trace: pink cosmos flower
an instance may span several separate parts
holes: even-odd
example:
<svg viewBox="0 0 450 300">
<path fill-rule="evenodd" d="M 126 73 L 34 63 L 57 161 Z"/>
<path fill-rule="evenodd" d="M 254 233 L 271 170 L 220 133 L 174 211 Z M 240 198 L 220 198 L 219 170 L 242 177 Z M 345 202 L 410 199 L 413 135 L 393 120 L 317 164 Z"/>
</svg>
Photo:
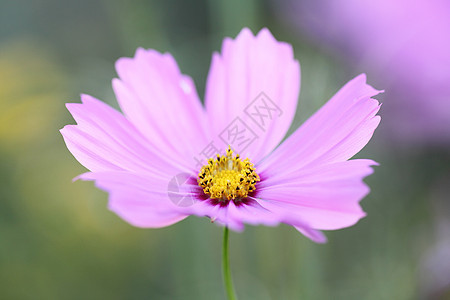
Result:
<svg viewBox="0 0 450 300">
<path fill-rule="evenodd" d="M 181 73 L 173 57 L 153 50 L 138 49 L 134 58 L 120 58 L 116 65 L 119 79 L 113 79 L 113 88 L 123 114 L 91 96 L 81 95 L 82 104 L 66 104 L 78 125 L 67 125 L 61 131 L 68 148 L 78 161 L 91 171 L 78 177 L 84 180 L 94 180 L 97 186 L 109 192 L 109 208 L 131 224 L 140 227 L 164 227 L 184 219 L 189 215 L 205 216 L 236 231 L 242 230 L 245 224 L 274 226 L 280 223 L 290 224 L 315 242 L 325 242 L 326 238 L 320 230 L 333 230 L 351 226 L 365 215 L 358 203 L 370 190 L 361 179 L 372 173 L 374 161 L 365 159 L 348 160 L 367 144 L 380 121 L 378 101 L 371 98 L 380 92 L 366 84 L 366 75 L 361 75 L 350 81 L 317 112 L 281 144 L 294 118 L 300 86 L 300 67 L 289 44 L 276 41 L 268 29 L 262 29 L 255 37 L 248 28 L 243 29 L 236 39 L 225 38 L 220 55 L 214 52 L 206 86 L 205 105 L 200 102 L 192 79 Z"/>
</svg>

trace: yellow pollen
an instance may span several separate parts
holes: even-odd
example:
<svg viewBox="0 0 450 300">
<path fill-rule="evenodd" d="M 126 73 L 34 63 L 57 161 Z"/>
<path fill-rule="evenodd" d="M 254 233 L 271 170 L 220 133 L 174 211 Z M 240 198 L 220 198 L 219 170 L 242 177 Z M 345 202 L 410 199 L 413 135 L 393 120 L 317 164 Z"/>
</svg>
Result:
<svg viewBox="0 0 450 300">
<path fill-rule="evenodd" d="M 203 188 L 203 192 L 212 199 L 219 199 L 219 201 L 225 201 L 234 200 L 238 201 L 248 196 L 249 193 L 255 191 L 255 184 L 260 181 L 260 177 L 255 171 L 254 165 L 250 161 L 248 158 L 241 160 L 239 154 L 233 156 L 233 152 L 230 147 L 226 150 L 226 155 L 217 155 L 216 159 L 210 158 L 207 164 L 202 167 L 198 175 L 198 179 L 197 179 L 199 186 Z"/>
</svg>

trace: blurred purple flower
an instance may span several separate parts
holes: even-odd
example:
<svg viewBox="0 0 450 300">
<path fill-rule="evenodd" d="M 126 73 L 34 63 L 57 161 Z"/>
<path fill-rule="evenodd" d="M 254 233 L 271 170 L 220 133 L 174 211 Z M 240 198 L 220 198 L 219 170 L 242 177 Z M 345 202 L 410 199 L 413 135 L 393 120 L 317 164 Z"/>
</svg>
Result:
<svg viewBox="0 0 450 300">
<path fill-rule="evenodd" d="M 214 53 L 206 87 L 205 107 L 202 106 L 191 78 L 182 74 L 172 56 L 152 50 L 138 49 L 134 58 L 120 58 L 116 65 L 119 79 L 113 79 L 113 87 L 123 114 L 90 96 L 82 95 L 82 104 L 66 104 L 78 125 L 66 125 L 61 131 L 68 148 L 78 161 L 91 171 L 78 177 L 84 180 L 94 180 L 97 186 L 109 192 L 109 208 L 131 224 L 141 227 L 161 227 L 173 224 L 191 215 L 206 216 L 212 220 L 235 230 L 243 230 L 244 223 L 274 226 L 280 223 L 290 224 L 315 242 L 325 242 L 326 238 L 320 230 L 332 230 L 351 226 L 365 215 L 358 203 L 370 190 L 361 179 L 372 173 L 375 161 L 364 159 L 348 160 L 366 145 L 380 121 L 378 100 L 370 98 L 380 93 L 367 84 L 364 74 L 350 81 L 317 112 L 280 145 L 288 130 L 295 114 L 300 86 L 300 68 L 290 45 L 276 40 L 266 28 L 254 36 L 249 29 L 243 29 L 235 40 L 228 38 L 224 40 L 221 53 Z M 232 145 L 223 142 L 238 125 L 252 133 L 251 138 Z M 206 151 L 210 157 L 202 168 L 196 158 Z M 239 151 L 245 161 L 235 154 L 244 141 L 247 147 Z M 229 146 L 233 147 L 221 155 Z"/>
<path fill-rule="evenodd" d="M 405 0 L 391 1 L 387 0 L 367 1 L 352 0 L 336 1 L 285 1 L 281 7 L 283 16 L 289 15 L 292 22 L 303 32 L 320 41 L 338 48 L 348 59 L 358 72 L 362 68 L 375 76 L 378 82 L 388 88 L 385 118 L 386 129 L 392 133 L 396 139 L 411 142 L 442 144 L 450 145 L 450 0 L 425 0 L 411 1 Z"/>
</svg>

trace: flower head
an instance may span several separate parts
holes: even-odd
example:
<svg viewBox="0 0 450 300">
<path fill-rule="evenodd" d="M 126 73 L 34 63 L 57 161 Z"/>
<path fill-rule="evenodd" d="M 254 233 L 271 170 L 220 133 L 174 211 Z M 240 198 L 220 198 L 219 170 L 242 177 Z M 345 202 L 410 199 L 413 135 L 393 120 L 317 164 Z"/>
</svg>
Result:
<svg viewBox="0 0 450 300">
<path fill-rule="evenodd" d="M 370 191 L 361 179 L 372 173 L 373 161 L 364 159 L 348 160 L 366 145 L 380 121 L 378 101 L 370 98 L 380 92 L 366 84 L 365 74 L 350 81 L 317 112 L 281 144 L 291 124 L 296 108 L 300 85 L 300 67 L 289 44 L 276 41 L 266 28 L 254 36 L 249 29 L 243 29 L 236 39 L 225 38 L 220 54 L 214 53 L 208 77 L 204 106 L 202 106 L 191 78 L 182 74 L 172 56 L 152 50 L 138 49 L 134 58 L 120 58 L 116 65 L 119 79 L 113 79 L 113 87 L 123 114 L 90 96 L 82 95 L 82 104 L 66 104 L 78 125 L 65 126 L 61 131 L 67 146 L 77 160 L 91 171 L 78 177 L 84 180 L 94 180 L 98 187 L 109 192 L 109 208 L 129 223 L 141 227 L 161 227 L 173 224 L 191 215 L 206 216 L 218 223 L 240 231 L 245 224 L 274 226 L 280 223 L 288 223 L 317 243 L 327 240 L 320 230 L 331 230 L 351 226 L 365 215 L 358 202 Z"/>
</svg>

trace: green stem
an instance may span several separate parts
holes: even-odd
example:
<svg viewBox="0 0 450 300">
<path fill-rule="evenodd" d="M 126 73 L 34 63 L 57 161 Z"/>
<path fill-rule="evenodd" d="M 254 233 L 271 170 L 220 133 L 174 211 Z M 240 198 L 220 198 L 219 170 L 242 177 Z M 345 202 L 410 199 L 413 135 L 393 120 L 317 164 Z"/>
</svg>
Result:
<svg viewBox="0 0 450 300">
<path fill-rule="evenodd" d="M 223 275 L 225 287 L 227 294 L 228 300 L 237 300 L 237 298 L 235 294 L 229 265 L 228 252 L 228 239 L 229 231 L 228 227 L 224 227 L 223 248 L 222 265 L 223 271 Z"/>
</svg>

